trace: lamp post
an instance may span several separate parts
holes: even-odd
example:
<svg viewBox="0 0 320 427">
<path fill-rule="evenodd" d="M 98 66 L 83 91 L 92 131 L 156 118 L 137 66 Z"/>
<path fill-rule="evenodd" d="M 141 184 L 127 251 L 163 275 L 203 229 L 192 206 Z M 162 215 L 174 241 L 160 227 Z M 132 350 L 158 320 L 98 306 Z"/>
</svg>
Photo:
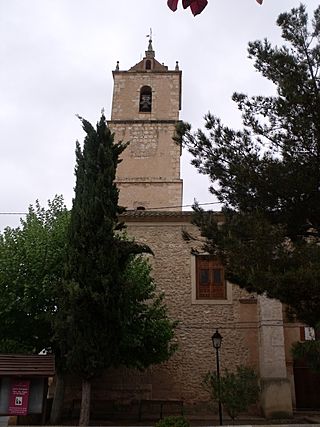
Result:
<svg viewBox="0 0 320 427">
<path fill-rule="evenodd" d="M 216 360 L 217 370 L 218 390 L 218 399 L 219 417 L 221 427 L 223 425 L 222 418 L 222 409 L 220 395 L 220 376 L 219 355 L 219 350 L 221 346 L 222 341 L 222 337 L 219 333 L 217 328 L 215 333 L 212 335 L 212 339 L 213 347 L 216 351 Z"/>
</svg>

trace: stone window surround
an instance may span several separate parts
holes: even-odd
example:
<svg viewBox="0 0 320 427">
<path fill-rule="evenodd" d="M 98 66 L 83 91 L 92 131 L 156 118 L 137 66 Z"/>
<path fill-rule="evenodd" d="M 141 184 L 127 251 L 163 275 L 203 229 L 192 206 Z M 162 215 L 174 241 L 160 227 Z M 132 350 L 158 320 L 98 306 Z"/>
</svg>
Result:
<svg viewBox="0 0 320 427">
<path fill-rule="evenodd" d="M 232 304 L 232 285 L 230 282 L 226 281 L 226 294 L 227 298 L 225 299 L 197 299 L 196 292 L 196 255 L 191 254 L 191 297 L 192 301 L 191 302 L 192 304 L 203 305 L 228 305 Z M 204 253 L 200 255 L 209 255 L 206 253 Z"/>
<path fill-rule="evenodd" d="M 154 93 L 155 92 L 153 88 L 149 85 L 143 84 L 139 89 L 139 114 L 151 114 L 153 109 Z M 149 96 L 150 94 L 150 110 L 146 111 L 147 110 L 141 110 L 141 108 L 142 96 L 146 94 L 146 89 Z M 149 90 L 150 88 L 150 92 Z"/>
</svg>

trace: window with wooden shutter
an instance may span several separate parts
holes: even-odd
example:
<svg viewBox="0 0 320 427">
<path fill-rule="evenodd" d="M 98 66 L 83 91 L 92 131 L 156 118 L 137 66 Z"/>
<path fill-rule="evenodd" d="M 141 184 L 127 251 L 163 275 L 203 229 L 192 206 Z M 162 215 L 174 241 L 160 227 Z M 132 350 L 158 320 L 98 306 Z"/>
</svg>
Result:
<svg viewBox="0 0 320 427">
<path fill-rule="evenodd" d="M 196 258 L 196 293 L 197 299 L 226 299 L 226 286 L 224 276 L 224 270 L 223 266 L 219 260 L 212 256 L 208 255 L 198 255 Z"/>
</svg>

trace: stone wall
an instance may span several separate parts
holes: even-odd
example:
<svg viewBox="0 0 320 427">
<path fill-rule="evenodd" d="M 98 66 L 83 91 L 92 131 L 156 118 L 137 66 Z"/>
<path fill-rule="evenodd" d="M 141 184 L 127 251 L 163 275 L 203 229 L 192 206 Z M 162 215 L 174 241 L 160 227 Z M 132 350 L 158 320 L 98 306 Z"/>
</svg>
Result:
<svg viewBox="0 0 320 427">
<path fill-rule="evenodd" d="M 124 71 L 122 72 L 114 72 L 114 86 L 111 117 L 111 121 L 120 120 L 179 120 L 180 103 L 181 71 L 151 72 L 140 72 Z M 151 113 L 147 113 L 139 112 L 140 88 L 146 85 L 152 87 L 152 109 Z"/>
<path fill-rule="evenodd" d="M 187 231 L 196 236 L 198 231 L 190 222 L 190 214 L 183 212 L 151 213 L 153 212 L 134 212 L 125 214 L 128 235 L 134 237 L 137 242 L 149 244 L 154 253 L 154 257 L 149 257 L 158 291 L 165 293 L 165 301 L 171 318 L 179 321 L 176 333 L 178 350 L 168 362 L 150 368 L 142 372 L 123 368 L 106 372 L 93 385 L 93 397 L 99 399 L 116 399 L 126 402 L 142 399 L 183 399 L 187 412 L 195 413 L 208 411 L 208 395 L 202 385 L 203 376 L 209 371 L 216 370 L 216 361 L 210 338 L 217 328 L 223 337 L 220 353 L 221 370 L 234 370 L 239 364 L 253 367 L 261 378 L 262 394 L 262 408 L 265 415 L 271 417 L 281 414 L 291 415 L 291 397 L 290 384 L 287 378 L 287 369 L 291 366 L 286 366 L 281 307 L 278 302 L 249 294 L 237 286 L 229 284 L 227 300 L 202 302 L 198 301 L 194 302 L 192 289 L 194 285 L 192 264 L 191 245 L 182 239 L 182 230 Z M 73 390 L 69 389 L 69 395 L 79 395 L 79 387 L 74 382 Z M 296 329 L 291 327 L 292 340 L 296 339 Z M 199 245 L 192 241 L 192 246 Z"/>
<path fill-rule="evenodd" d="M 114 76 L 114 87 L 111 118 L 109 125 L 115 136 L 116 141 L 130 142 L 129 146 L 121 155 L 122 160 L 117 169 L 117 185 L 120 190 L 120 203 L 130 209 L 134 209 L 139 206 L 146 208 L 162 208 L 171 206 L 177 210 L 182 204 L 182 181 L 180 177 L 180 163 L 181 147 L 174 142 L 175 127 L 179 118 L 179 113 L 181 98 L 181 71 L 115 71 Z M 151 112 L 139 112 L 140 92 L 141 88 L 146 85 L 152 88 L 152 105 Z"/>
<path fill-rule="evenodd" d="M 212 346 L 211 336 L 218 327 L 223 339 L 220 355 L 221 369 L 234 370 L 236 366 L 242 364 L 252 366 L 258 371 L 259 367 L 257 316 L 257 300 L 236 286 L 231 286 L 232 296 L 232 304 L 192 304 L 192 267 L 191 247 L 182 239 L 182 229 L 195 233 L 197 229 L 189 223 L 190 217 L 181 221 L 160 220 L 147 222 L 127 221 L 129 236 L 134 236 L 137 242 L 149 244 L 155 256 L 149 258 L 153 268 L 152 274 L 157 284 L 158 292 L 164 292 L 167 306 L 171 318 L 179 321 L 176 336 L 178 350 L 170 361 L 150 368 L 143 372 L 125 369 L 112 370 L 107 372 L 95 382 L 93 389 L 94 398 L 109 398 L 127 400 L 142 399 L 182 399 L 189 410 L 195 411 L 208 401 L 208 395 L 201 384 L 204 376 L 209 370 L 215 370 L 216 361 Z M 74 395 L 79 392 L 77 385 L 73 390 Z"/>
<path fill-rule="evenodd" d="M 216 362 L 212 346 L 211 337 L 217 327 L 223 337 L 223 341 L 220 354 L 222 370 L 226 368 L 233 370 L 239 364 L 251 365 L 257 370 L 258 366 L 257 306 L 256 300 L 236 286 L 232 286 L 232 304 L 192 304 L 191 271 L 191 260 L 190 247 L 182 238 L 182 229 L 195 232 L 195 228 L 187 222 L 173 222 L 160 220 L 156 222 L 128 222 L 128 234 L 135 237 L 137 242 L 146 243 L 151 247 L 155 256 L 149 259 L 153 267 L 152 274 L 157 284 L 159 292 L 164 292 L 166 302 L 171 318 L 179 321 L 176 338 L 178 343 L 179 349 L 169 362 L 153 367 L 141 373 L 133 370 L 120 370 L 106 373 L 103 383 L 107 389 L 111 386 L 110 392 L 117 396 L 121 388 L 124 396 L 132 396 L 157 399 L 163 398 L 170 399 L 181 399 L 189 406 L 198 406 L 208 400 L 208 396 L 201 383 L 205 374 L 210 370 L 215 370 Z"/>
<path fill-rule="evenodd" d="M 129 209 L 134 209 L 138 206 L 143 206 L 146 208 L 153 208 L 173 206 L 175 210 L 180 209 L 176 207 L 182 205 L 182 181 L 180 178 L 180 148 L 172 139 L 175 128 L 175 122 L 114 122 L 110 121 L 109 126 L 115 134 L 115 141 L 129 141 L 130 143 L 126 150 L 122 154 L 123 162 L 120 163 L 117 170 L 117 185 L 120 190 L 120 196 L 119 203 Z"/>
</svg>

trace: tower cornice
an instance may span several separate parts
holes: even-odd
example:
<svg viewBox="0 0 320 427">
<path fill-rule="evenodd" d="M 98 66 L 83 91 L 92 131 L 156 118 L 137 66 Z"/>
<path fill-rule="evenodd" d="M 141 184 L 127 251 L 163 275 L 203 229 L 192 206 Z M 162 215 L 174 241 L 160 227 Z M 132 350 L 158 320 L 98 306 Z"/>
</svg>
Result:
<svg viewBox="0 0 320 427">
<path fill-rule="evenodd" d="M 144 120 L 124 119 L 116 120 L 118 119 L 114 120 L 108 120 L 108 124 L 176 124 L 180 122 L 180 120 L 151 120 L 153 119 L 148 120 Z"/>
<path fill-rule="evenodd" d="M 143 74 L 147 73 L 158 74 L 178 74 L 182 75 L 182 71 L 180 70 L 156 70 L 158 69 L 146 70 L 143 69 L 139 70 L 131 70 L 133 69 L 127 70 L 117 70 L 117 69 L 112 71 L 113 77 L 114 75 L 125 74 L 131 74 L 129 75 L 136 74 Z"/>
</svg>

